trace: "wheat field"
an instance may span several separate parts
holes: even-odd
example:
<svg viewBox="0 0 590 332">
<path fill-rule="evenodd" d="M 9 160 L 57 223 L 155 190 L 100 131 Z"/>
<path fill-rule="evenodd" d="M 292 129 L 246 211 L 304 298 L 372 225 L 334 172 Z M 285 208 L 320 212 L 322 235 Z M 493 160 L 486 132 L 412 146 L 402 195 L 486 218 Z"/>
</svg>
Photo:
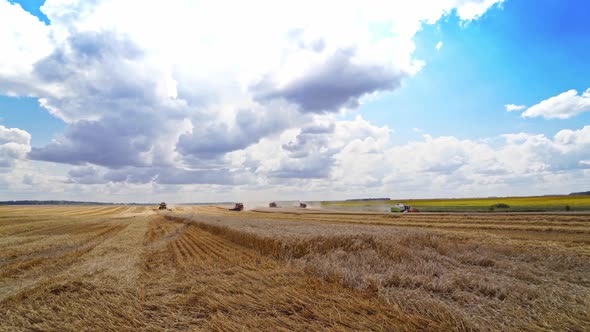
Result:
<svg viewBox="0 0 590 332">
<path fill-rule="evenodd" d="M 231 212 L 220 206 L 181 206 L 161 214 L 150 207 L 124 206 L 29 206 L 23 207 L 1 206 L 0 214 L 0 331 L 138 331 L 178 330 L 183 331 L 371 330 L 376 331 L 585 331 L 590 323 L 590 216 L 582 214 L 555 215 L 547 214 L 526 215 L 428 214 L 405 215 L 296 213 L 279 209 L 272 213 L 255 211 Z"/>
</svg>

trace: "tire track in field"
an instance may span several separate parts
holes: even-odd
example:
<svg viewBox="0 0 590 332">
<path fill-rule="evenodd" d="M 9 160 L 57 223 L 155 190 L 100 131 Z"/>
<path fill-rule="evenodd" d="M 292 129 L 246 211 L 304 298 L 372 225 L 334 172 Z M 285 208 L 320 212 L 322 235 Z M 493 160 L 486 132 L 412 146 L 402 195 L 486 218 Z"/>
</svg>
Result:
<svg viewBox="0 0 590 332">
<path fill-rule="evenodd" d="M 31 218 L 31 216 L 21 216 L 17 217 L 13 216 L 0 216 L 0 228 L 7 227 L 22 225 L 34 223 L 41 223 L 45 221 L 50 221 L 56 219 L 53 217 L 49 217 Z"/>
<path fill-rule="evenodd" d="M 68 245 L 45 250 L 28 255 L 14 258 L 2 263 L 2 270 L 0 273 L 0 281 L 4 278 L 10 278 L 21 275 L 31 269 L 45 267 L 52 269 L 69 265 L 73 263 L 75 259 L 87 253 L 99 244 L 112 237 L 127 227 L 127 225 L 111 225 L 109 228 L 102 229 L 93 236 L 82 241 L 74 245 Z"/>
<path fill-rule="evenodd" d="M 84 207 L 73 209 L 67 213 L 66 214 L 66 215 L 71 216 L 91 216 L 98 212 L 105 211 L 112 208 L 113 207 L 108 206 L 108 207 L 103 206 L 99 206 L 97 207 Z"/>
<path fill-rule="evenodd" d="M 43 256 L 43 253 L 51 253 L 59 248 L 74 247 L 81 245 L 113 230 L 114 224 L 98 223 L 94 224 L 77 224 L 63 225 L 49 230 L 43 229 L 36 231 L 30 232 L 25 236 L 21 236 L 5 237 L 6 241 L 0 242 L 0 266 L 12 261 L 20 260 L 24 257 L 33 256 Z"/>
<path fill-rule="evenodd" d="M 21 206 L 17 207 L 13 206 L 5 206 L 0 208 L 0 212 L 3 215 L 18 216 L 22 216 L 24 215 L 29 216 L 33 214 L 45 214 L 49 212 L 61 209 L 61 207 L 40 207 L 42 206 L 36 207 L 27 206 L 25 207 Z"/>
<path fill-rule="evenodd" d="M 123 212 L 127 210 L 129 208 L 126 206 L 120 206 L 122 207 L 118 207 L 112 208 L 111 206 L 108 210 L 99 212 L 100 213 L 95 213 L 91 216 L 101 216 L 114 214 L 118 214 Z"/>
<path fill-rule="evenodd" d="M 41 235 L 48 234 L 53 231 L 63 227 L 82 223 L 81 221 L 70 218 L 65 221 L 59 220 L 48 220 L 34 224 L 16 225 L 12 227 L 8 227 L 0 228 L 0 235 L 9 236 L 25 236 L 39 234 Z"/>
<path fill-rule="evenodd" d="M 0 235 L 7 236 L 26 236 L 30 234 L 39 233 L 43 234 L 48 231 L 62 227 L 65 225 L 73 223 L 72 221 L 60 222 L 56 220 L 47 220 L 47 221 L 34 224 L 16 225 L 9 227 L 5 227 L 0 230 Z"/>
<path fill-rule="evenodd" d="M 48 229 L 43 229 L 35 230 L 27 232 L 27 236 L 34 235 L 59 235 L 80 234 L 93 232 L 102 230 L 110 227 L 112 225 L 103 224 L 93 222 L 95 223 L 75 223 L 62 225 Z"/>
</svg>

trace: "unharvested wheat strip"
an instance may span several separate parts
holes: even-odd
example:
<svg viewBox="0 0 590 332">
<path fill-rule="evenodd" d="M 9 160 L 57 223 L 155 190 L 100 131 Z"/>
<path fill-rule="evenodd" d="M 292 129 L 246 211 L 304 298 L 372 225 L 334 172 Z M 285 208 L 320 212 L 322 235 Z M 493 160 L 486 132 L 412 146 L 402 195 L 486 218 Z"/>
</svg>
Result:
<svg viewBox="0 0 590 332">
<path fill-rule="evenodd" d="M 413 221 L 415 222 L 392 222 L 391 225 L 415 225 L 439 227 L 455 227 L 491 229 L 497 228 L 500 229 L 527 229 L 534 230 L 545 229 L 549 227 L 557 229 L 571 230 L 574 231 L 587 229 L 588 225 L 574 225 L 563 223 L 546 223 L 542 225 L 533 223 L 492 223 L 488 224 L 484 223 L 466 223 L 461 221 L 451 222 L 436 222 L 432 223 L 419 221 L 421 222 Z"/>
<path fill-rule="evenodd" d="M 477 225 L 483 224 L 484 225 L 492 225 L 515 226 L 568 226 L 573 227 L 586 226 L 590 225 L 589 220 L 581 220 L 573 222 L 569 221 L 561 220 L 495 220 L 480 220 L 450 219 L 431 220 L 423 218 L 400 218 L 399 222 L 419 222 L 433 224 L 450 224 L 457 223 Z M 395 220 L 390 222 L 395 223 Z"/>
<path fill-rule="evenodd" d="M 389 215 L 378 218 L 372 218 L 368 219 L 364 216 L 362 219 L 356 218 L 335 218 L 328 216 L 323 216 L 320 218 L 309 216 L 286 215 L 277 213 L 274 217 L 279 219 L 299 222 L 304 221 L 349 223 L 379 225 L 393 225 L 401 223 L 413 223 L 420 222 L 428 224 L 435 223 L 454 223 L 458 222 L 489 224 L 497 224 L 502 223 L 512 225 L 512 223 L 516 226 L 531 224 L 536 216 L 503 215 L 485 216 L 468 216 L 470 220 L 464 220 L 465 215 L 426 215 L 416 214 L 399 216 L 395 215 L 395 220 L 390 220 L 393 215 Z M 555 215 L 550 218 L 542 219 L 551 221 L 564 220 L 568 220 L 572 217 L 585 225 L 589 220 L 587 216 L 571 216 Z M 249 217 L 246 214 L 242 216 Z"/>
<path fill-rule="evenodd" d="M 583 233 L 590 234 L 590 230 L 584 227 L 576 228 L 566 227 L 558 228 L 550 226 L 537 227 L 521 226 L 519 227 L 494 225 L 492 226 L 483 226 L 466 224 L 456 223 L 448 224 L 434 223 L 408 222 L 406 223 L 400 222 L 395 223 L 379 224 L 379 226 L 390 226 L 397 227 L 395 226 L 408 227 L 434 228 L 449 229 L 454 229 L 459 228 L 463 229 L 484 230 L 509 230 L 520 231 L 518 230 L 540 232 L 551 231 L 568 233 Z"/>
<path fill-rule="evenodd" d="M 556 232 L 531 232 L 522 230 L 518 231 L 506 230 L 486 230 L 485 233 L 497 235 L 503 237 L 507 237 L 517 241 L 529 240 L 530 241 L 546 241 L 561 242 L 567 244 L 568 247 L 573 247 L 573 245 L 584 246 L 583 244 L 590 244 L 590 238 L 587 234 Z M 459 232 L 463 234 L 472 234 L 473 230 L 471 229 L 461 229 L 445 230 L 441 229 L 440 232 Z M 544 243 L 541 247 L 547 247 Z M 531 242 L 530 245 L 534 245 Z"/>
<path fill-rule="evenodd" d="M 520 222 L 543 221 L 562 221 L 566 220 L 571 221 L 588 221 L 588 215 L 526 215 L 528 214 L 520 215 L 511 214 L 501 215 L 496 214 L 487 216 L 485 215 L 451 214 L 453 215 L 433 215 L 411 214 L 409 215 L 405 215 L 402 217 L 413 220 L 423 220 L 435 222 L 440 221 L 454 221 L 458 220 L 474 222 L 485 222 L 489 223 L 500 222 Z"/>
</svg>

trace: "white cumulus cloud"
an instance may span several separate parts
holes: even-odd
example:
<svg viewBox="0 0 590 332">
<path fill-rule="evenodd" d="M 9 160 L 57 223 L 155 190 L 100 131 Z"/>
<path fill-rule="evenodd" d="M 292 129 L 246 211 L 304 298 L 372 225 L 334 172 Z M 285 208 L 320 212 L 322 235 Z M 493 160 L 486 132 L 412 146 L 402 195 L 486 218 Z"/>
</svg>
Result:
<svg viewBox="0 0 590 332">
<path fill-rule="evenodd" d="M 573 89 L 542 101 L 536 105 L 532 106 L 522 113 L 522 118 L 533 117 L 542 117 L 548 119 L 565 119 L 570 118 L 581 113 L 590 111 L 590 88 L 579 95 L 577 91 Z"/>
<path fill-rule="evenodd" d="M 16 128 L 10 128 L 0 125 L 0 169 L 13 166 L 16 161 L 24 159 L 26 155 L 31 149 L 30 144 L 31 135 L 26 131 Z"/>
<path fill-rule="evenodd" d="M 506 111 L 509 112 L 517 111 L 521 111 L 527 108 L 526 107 L 525 105 L 506 104 L 505 107 Z"/>
</svg>

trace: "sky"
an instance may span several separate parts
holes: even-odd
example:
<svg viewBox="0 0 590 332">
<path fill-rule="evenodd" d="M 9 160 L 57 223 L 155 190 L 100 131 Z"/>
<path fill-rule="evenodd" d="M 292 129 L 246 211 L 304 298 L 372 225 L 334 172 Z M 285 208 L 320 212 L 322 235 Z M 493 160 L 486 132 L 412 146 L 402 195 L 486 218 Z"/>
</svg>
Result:
<svg viewBox="0 0 590 332">
<path fill-rule="evenodd" d="M 74 0 L 0 1 L 0 188 L 0 200 L 51 199 L 122 202 L 193 202 L 291 200 L 327 200 L 374 197 L 425 198 L 511 196 L 561 194 L 590 190 L 590 33 L 588 1 L 523 0 L 315 1 L 155 1 Z"/>
</svg>

